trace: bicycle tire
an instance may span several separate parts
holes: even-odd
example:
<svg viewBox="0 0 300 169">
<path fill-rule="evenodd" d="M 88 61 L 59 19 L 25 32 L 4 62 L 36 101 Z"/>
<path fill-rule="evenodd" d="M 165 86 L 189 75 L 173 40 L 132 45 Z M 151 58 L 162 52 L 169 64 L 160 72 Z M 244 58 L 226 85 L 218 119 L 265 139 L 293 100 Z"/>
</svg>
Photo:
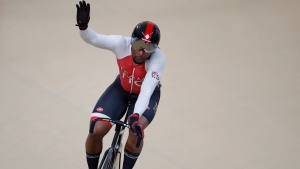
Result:
<svg viewBox="0 0 300 169">
<path fill-rule="evenodd" d="M 111 169 L 113 168 L 113 164 L 115 159 L 114 159 L 115 157 L 113 148 L 109 148 L 102 159 L 101 163 L 98 169 Z"/>
</svg>

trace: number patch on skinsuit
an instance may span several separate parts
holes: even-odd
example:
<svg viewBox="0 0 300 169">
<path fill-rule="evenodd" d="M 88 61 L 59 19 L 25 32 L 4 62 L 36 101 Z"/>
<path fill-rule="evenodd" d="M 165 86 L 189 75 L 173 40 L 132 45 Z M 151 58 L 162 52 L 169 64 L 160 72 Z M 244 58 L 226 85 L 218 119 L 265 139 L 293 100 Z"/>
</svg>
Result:
<svg viewBox="0 0 300 169">
<path fill-rule="evenodd" d="M 158 73 L 153 71 L 152 74 L 152 78 L 154 78 L 158 80 L 160 80 L 160 77 Z"/>
</svg>

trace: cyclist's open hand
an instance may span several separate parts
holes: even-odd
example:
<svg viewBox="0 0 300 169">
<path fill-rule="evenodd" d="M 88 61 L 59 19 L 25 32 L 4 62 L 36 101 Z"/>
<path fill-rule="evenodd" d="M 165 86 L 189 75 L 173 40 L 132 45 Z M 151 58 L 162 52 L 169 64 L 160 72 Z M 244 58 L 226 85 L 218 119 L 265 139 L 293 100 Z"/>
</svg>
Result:
<svg viewBox="0 0 300 169">
<path fill-rule="evenodd" d="M 80 30 L 84 30 L 87 29 L 89 20 L 90 20 L 90 4 L 85 2 L 86 1 L 79 1 L 79 5 L 77 4 L 76 3 L 77 11 L 77 22 L 76 26 L 78 26 Z"/>
<path fill-rule="evenodd" d="M 130 123 L 131 130 L 134 134 L 139 136 L 139 134 L 142 139 L 144 138 L 144 133 L 142 125 L 138 122 L 139 116 L 140 115 L 136 113 L 130 116 L 130 120 L 129 125 Z"/>
</svg>

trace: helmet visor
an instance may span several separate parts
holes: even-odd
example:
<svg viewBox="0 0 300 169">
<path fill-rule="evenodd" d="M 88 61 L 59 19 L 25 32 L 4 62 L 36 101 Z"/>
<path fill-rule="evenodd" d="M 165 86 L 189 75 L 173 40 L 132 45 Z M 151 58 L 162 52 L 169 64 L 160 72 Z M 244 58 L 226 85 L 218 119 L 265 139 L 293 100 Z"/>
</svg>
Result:
<svg viewBox="0 0 300 169">
<path fill-rule="evenodd" d="M 133 41 L 132 45 L 135 49 L 139 50 L 143 50 L 147 53 L 153 53 L 157 47 L 157 44 L 149 43 L 151 42 L 146 42 L 142 40 L 138 39 L 140 40 L 137 40 Z"/>
</svg>

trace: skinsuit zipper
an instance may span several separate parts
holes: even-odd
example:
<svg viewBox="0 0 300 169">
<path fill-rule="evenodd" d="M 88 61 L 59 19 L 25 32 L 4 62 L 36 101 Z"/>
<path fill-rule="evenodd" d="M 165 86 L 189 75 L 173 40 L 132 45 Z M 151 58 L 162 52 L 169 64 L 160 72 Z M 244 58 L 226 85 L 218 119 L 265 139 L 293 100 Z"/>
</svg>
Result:
<svg viewBox="0 0 300 169">
<path fill-rule="evenodd" d="M 134 62 L 134 66 L 131 78 L 131 85 L 130 93 L 131 95 L 132 91 L 134 80 L 134 75 L 136 64 Z"/>
</svg>

